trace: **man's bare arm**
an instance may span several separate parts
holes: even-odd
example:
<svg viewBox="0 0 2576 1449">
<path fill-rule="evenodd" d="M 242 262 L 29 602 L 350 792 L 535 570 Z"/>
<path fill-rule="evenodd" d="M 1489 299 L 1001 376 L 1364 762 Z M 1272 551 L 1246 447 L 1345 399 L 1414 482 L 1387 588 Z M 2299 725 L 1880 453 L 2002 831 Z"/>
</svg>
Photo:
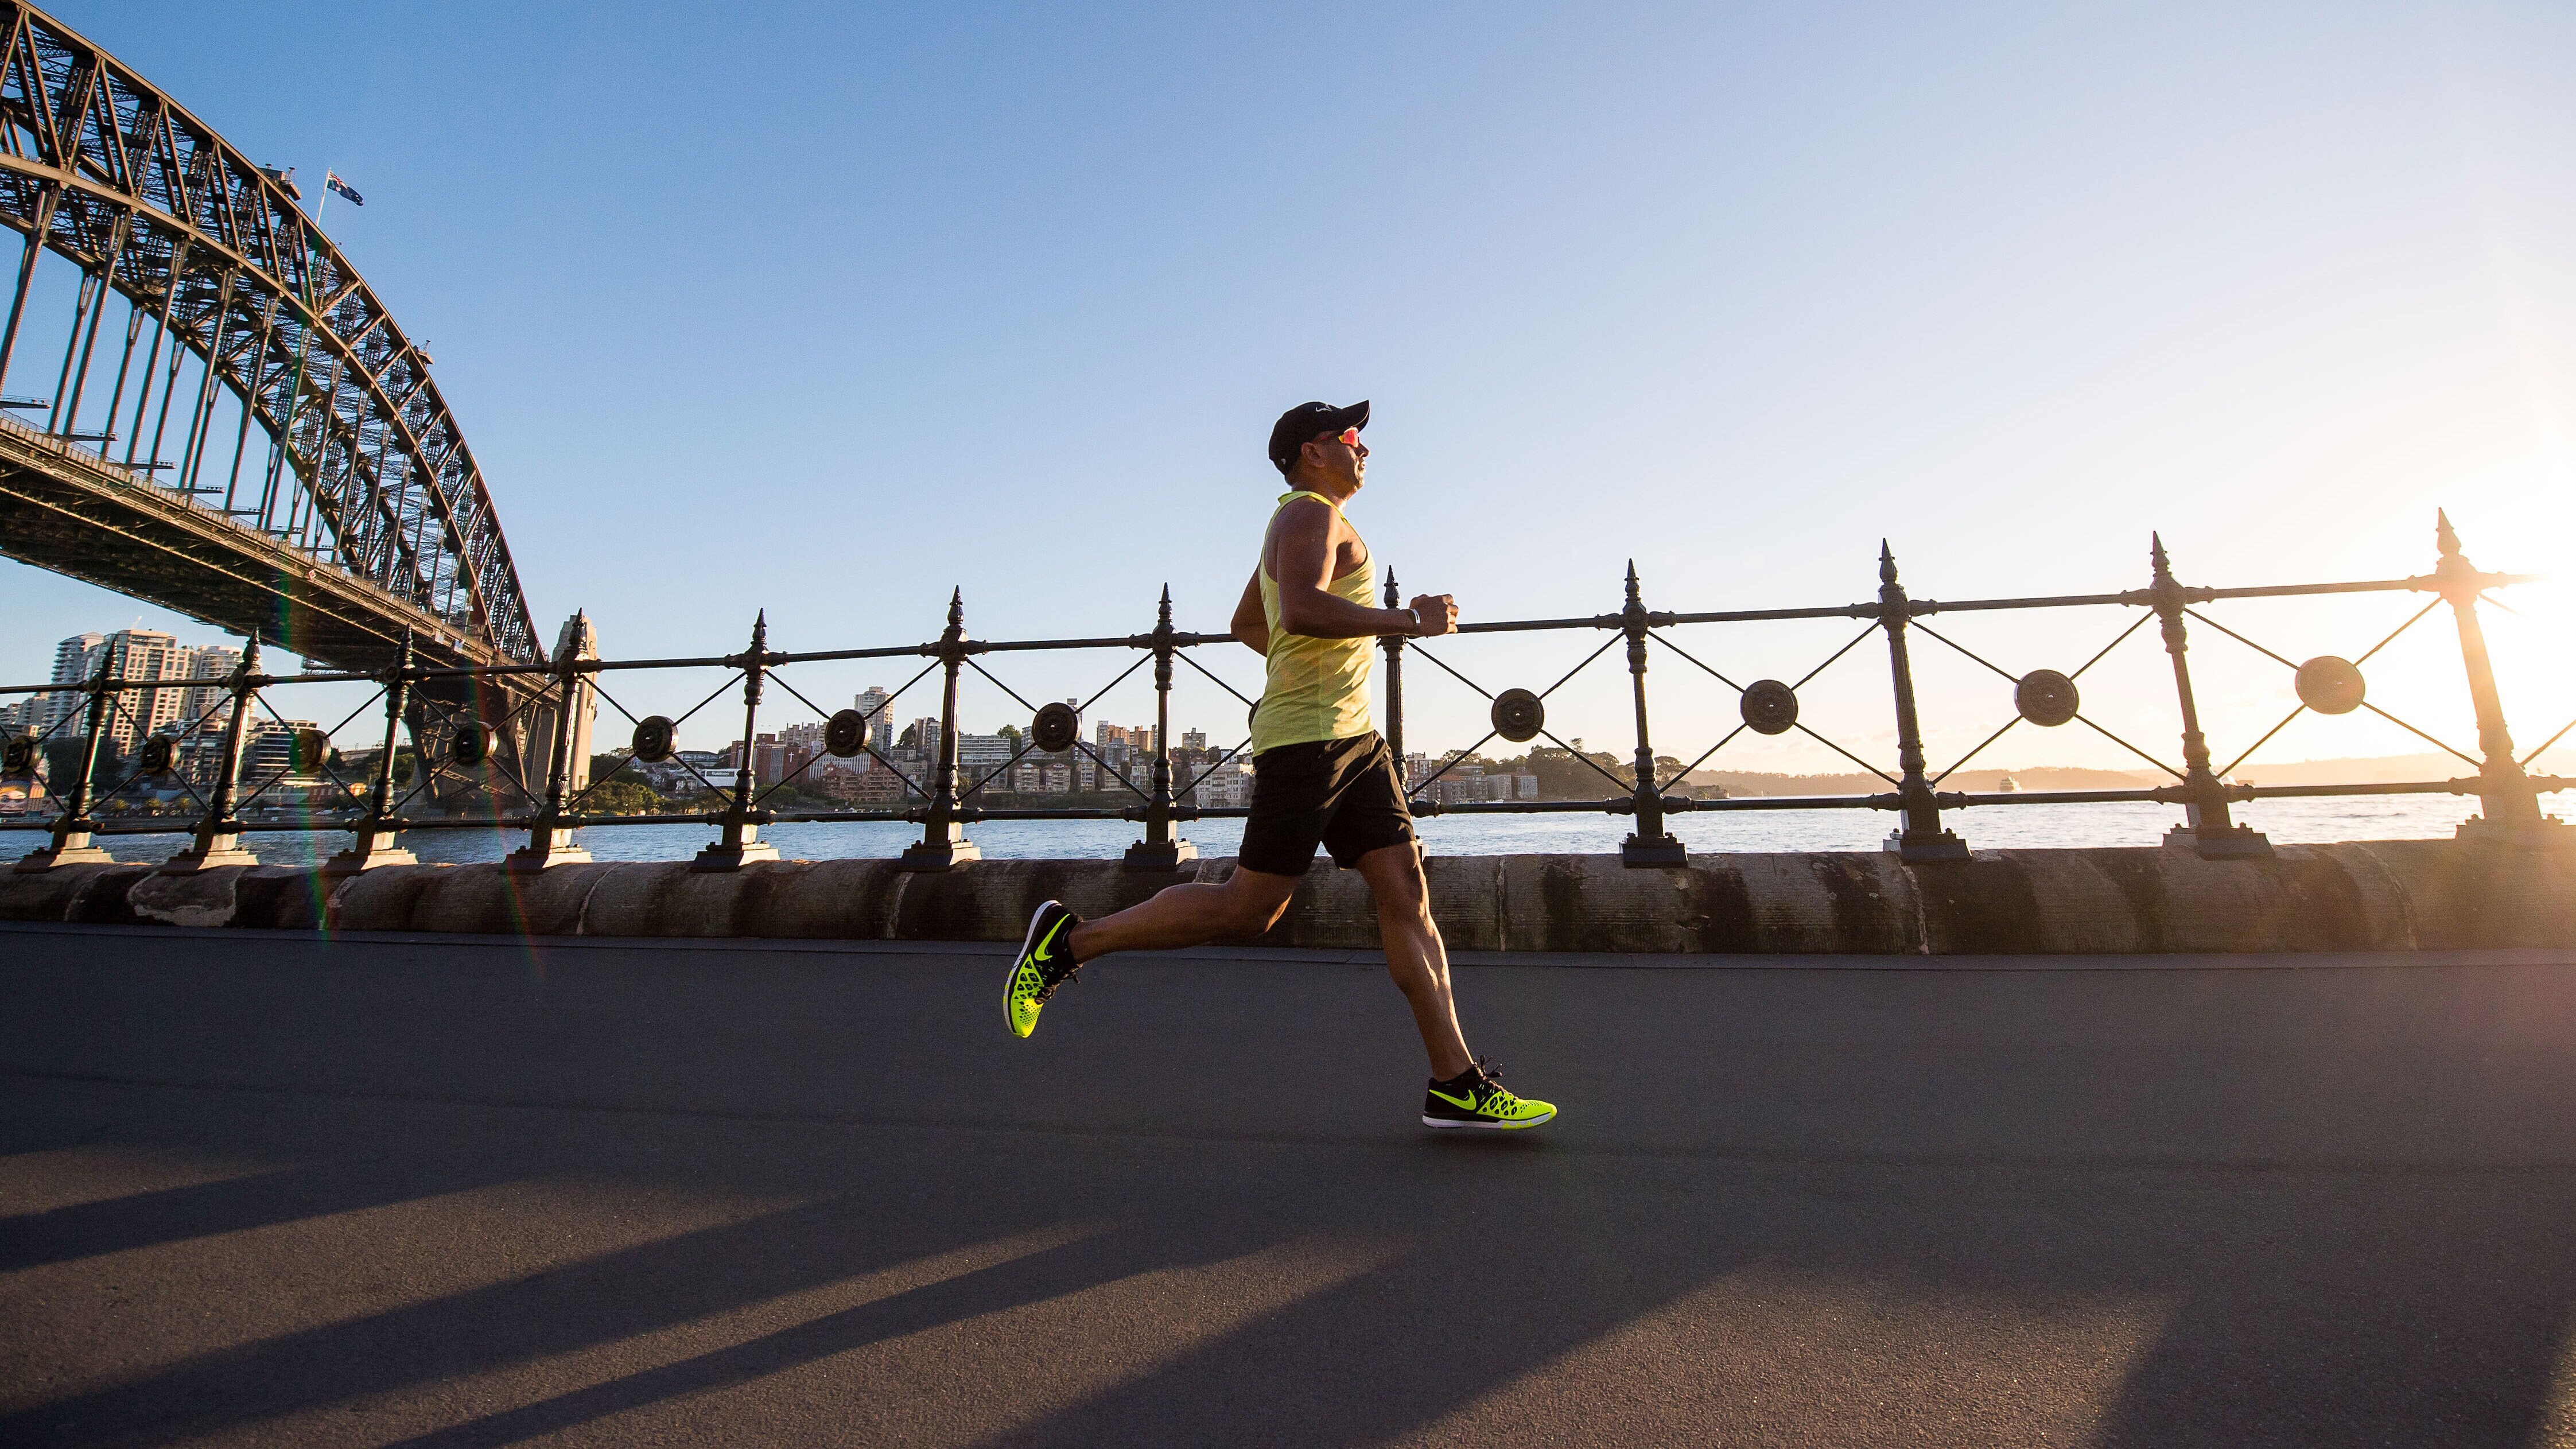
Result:
<svg viewBox="0 0 2576 1449">
<path fill-rule="evenodd" d="M 1231 634 L 1240 642 L 1266 657 L 1269 644 L 1269 633 L 1260 592 L 1260 575 L 1257 569 L 1249 581 L 1231 621 Z"/>
<path fill-rule="evenodd" d="M 1352 602 L 1330 592 L 1336 550 L 1332 536 L 1333 510 L 1321 503 L 1301 498 L 1289 504 L 1279 518 L 1272 575 L 1279 582 L 1281 626 L 1290 633 L 1315 638 L 1355 638 L 1387 635 L 1430 636 L 1449 632 L 1454 626 L 1456 610 L 1448 596 L 1419 596 L 1412 610 L 1375 609 Z"/>
</svg>

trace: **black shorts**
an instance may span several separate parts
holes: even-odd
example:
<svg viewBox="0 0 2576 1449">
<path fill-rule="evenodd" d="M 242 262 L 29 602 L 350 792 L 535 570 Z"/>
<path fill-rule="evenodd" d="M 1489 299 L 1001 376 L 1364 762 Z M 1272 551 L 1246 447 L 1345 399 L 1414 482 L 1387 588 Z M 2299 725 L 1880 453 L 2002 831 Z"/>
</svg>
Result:
<svg viewBox="0 0 2576 1449">
<path fill-rule="evenodd" d="M 1350 869 L 1367 852 L 1415 840 L 1413 823 L 1391 751 L 1383 738 L 1373 731 L 1360 736 L 1277 746 L 1254 757 L 1253 800 L 1238 860 L 1244 868 L 1271 874 L 1300 875 L 1309 867 L 1319 843 L 1329 850 L 1337 866 Z"/>
</svg>

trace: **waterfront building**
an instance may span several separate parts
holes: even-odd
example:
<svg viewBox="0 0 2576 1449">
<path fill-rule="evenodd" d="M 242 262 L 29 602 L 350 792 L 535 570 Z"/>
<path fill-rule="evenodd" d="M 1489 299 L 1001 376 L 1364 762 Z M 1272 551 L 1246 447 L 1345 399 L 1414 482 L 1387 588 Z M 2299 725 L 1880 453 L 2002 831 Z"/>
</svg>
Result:
<svg viewBox="0 0 2576 1449">
<path fill-rule="evenodd" d="M 922 760 L 936 759 L 941 732 L 940 721 L 935 717 L 919 717 L 903 733 L 911 735 L 916 742 L 908 750 L 900 752 Z"/>
<path fill-rule="evenodd" d="M 183 648 L 179 677 L 209 682 L 182 691 L 178 719 L 183 726 L 192 725 L 201 730 L 220 730 L 226 723 L 224 712 L 230 700 L 225 684 L 240 666 L 243 650 L 221 644 Z"/>
<path fill-rule="evenodd" d="M 164 631 L 130 629 L 106 633 L 82 633 L 59 642 L 51 682 L 79 686 L 95 677 L 103 664 L 116 679 L 149 685 L 160 681 L 205 680 L 214 682 L 185 688 L 130 688 L 120 692 L 103 725 L 106 751 L 114 755 L 130 755 L 151 735 L 204 720 L 207 728 L 220 727 L 219 713 L 228 696 L 221 683 L 238 666 L 242 651 L 226 645 L 186 646 Z M 36 734 L 52 731 L 55 739 L 80 739 L 88 700 L 83 692 L 69 691 L 33 696 L 17 723 Z"/>
<path fill-rule="evenodd" d="M 79 685 L 96 675 L 99 660 L 105 649 L 107 636 L 99 633 L 83 633 L 60 641 L 49 683 Z M 34 697 L 39 703 L 37 715 L 30 723 L 37 734 L 51 732 L 68 716 L 77 715 L 86 703 L 84 697 L 76 692 L 41 694 Z"/>
<path fill-rule="evenodd" d="M 890 732 L 892 722 L 886 712 L 893 698 L 882 686 L 873 685 L 854 696 L 853 705 L 865 718 L 866 730 L 863 739 L 866 746 L 881 752 L 890 752 L 892 740 Z"/>
<path fill-rule="evenodd" d="M 1003 766 L 1017 752 L 1017 743 L 1010 737 L 997 734 L 983 735 L 960 732 L 957 738 L 958 789 L 965 790 Z"/>
</svg>

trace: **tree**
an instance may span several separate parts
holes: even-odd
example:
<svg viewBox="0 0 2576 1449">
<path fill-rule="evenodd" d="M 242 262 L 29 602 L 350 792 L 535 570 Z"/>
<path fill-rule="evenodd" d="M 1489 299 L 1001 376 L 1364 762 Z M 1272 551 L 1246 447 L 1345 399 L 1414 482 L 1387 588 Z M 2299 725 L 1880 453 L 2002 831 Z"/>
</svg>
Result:
<svg viewBox="0 0 2576 1449">
<path fill-rule="evenodd" d="M 999 735 L 1015 754 L 1021 747 L 1023 742 L 1022 733 L 1016 725 L 1004 724 L 999 731 Z"/>
<path fill-rule="evenodd" d="M 898 738 L 898 749 L 906 751 L 919 751 L 923 746 L 920 727 L 917 722 L 904 727 Z"/>
<path fill-rule="evenodd" d="M 658 794 L 638 781 L 626 778 L 617 778 L 594 785 L 582 798 L 578 810 L 584 815 L 626 815 L 659 813 L 664 803 Z"/>
</svg>

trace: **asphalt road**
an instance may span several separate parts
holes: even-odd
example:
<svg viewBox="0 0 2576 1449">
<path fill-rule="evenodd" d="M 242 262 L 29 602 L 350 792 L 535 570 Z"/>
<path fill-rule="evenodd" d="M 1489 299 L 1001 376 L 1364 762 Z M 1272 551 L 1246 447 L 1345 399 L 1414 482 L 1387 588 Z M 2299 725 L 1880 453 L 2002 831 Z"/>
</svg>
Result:
<svg viewBox="0 0 2576 1449">
<path fill-rule="evenodd" d="M 0 927 L 0 1444 L 1034 1443 L 2535 1444 L 2576 1436 L 2576 957 L 2540 954 L 2249 961 L 1465 965 L 1459 975 L 1470 1039 L 1563 1116 L 1540 1133 L 1462 1141 L 1418 1128 L 1419 1050 L 1381 969 L 1346 957 L 1236 954 L 1104 961 L 1056 1000 L 1033 1042 L 1003 1034 L 995 951 L 351 941 Z"/>
</svg>

